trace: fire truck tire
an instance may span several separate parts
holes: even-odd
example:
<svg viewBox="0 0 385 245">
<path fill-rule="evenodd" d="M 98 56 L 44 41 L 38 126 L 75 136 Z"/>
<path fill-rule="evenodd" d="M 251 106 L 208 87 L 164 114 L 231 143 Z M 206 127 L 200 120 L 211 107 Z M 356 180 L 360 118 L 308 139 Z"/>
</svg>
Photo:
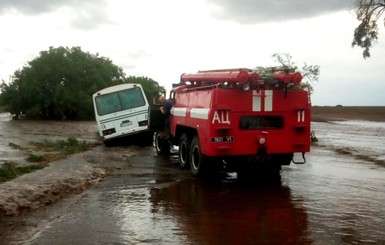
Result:
<svg viewBox="0 0 385 245">
<path fill-rule="evenodd" d="M 201 154 L 199 140 L 198 136 L 195 136 L 192 141 L 191 143 L 190 150 L 190 164 L 191 172 L 193 176 L 201 176 L 204 174 L 207 163 L 207 160 L 205 156 Z"/>
<path fill-rule="evenodd" d="M 188 137 L 185 133 L 183 133 L 179 141 L 179 159 L 180 167 L 183 169 L 187 169 L 189 166 L 190 168 L 190 141 Z"/>
<path fill-rule="evenodd" d="M 162 139 L 159 133 L 155 133 L 154 140 L 154 145 L 157 155 L 169 155 L 170 153 L 170 145 L 166 140 Z"/>
</svg>

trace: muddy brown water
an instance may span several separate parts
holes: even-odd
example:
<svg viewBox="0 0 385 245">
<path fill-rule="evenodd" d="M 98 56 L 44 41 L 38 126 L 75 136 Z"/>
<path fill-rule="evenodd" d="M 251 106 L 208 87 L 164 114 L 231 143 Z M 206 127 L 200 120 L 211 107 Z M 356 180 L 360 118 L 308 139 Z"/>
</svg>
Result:
<svg viewBox="0 0 385 245">
<path fill-rule="evenodd" d="M 86 141 L 90 143 L 95 143 L 101 141 L 98 137 L 96 123 L 92 121 L 78 121 L 74 122 L 68 121 L 44 121 L 22 120 L 11 120 L 11 116 L 7 113 L 0 113 L 0 164 L 7 161 L 16 163 L 20 165 L 29 164 L 25 160 L 29 153 L 34 153 L 31 152 L 20 150 L 20 148 L 32 148 L 32 143 L 37 142 L 51 141 L 54 142 L 57 140 L 66 140 L 71 137 L 75 138 L 81 142 Z"/>
<path fill-rule="evenodd" d="M 166 158 L 157 156 L 151 147 L 134 148 L 137 152 L 100 183 L 78 195 L 73 195 L 54 205 L 33 211 L 21 217 L 16 217 L 1 221 L 6 223 L 7 240 L 1 240 L 5 244 L 178 244 L 385 244 L 385 193 L 385 168 L 383 164 L 385 148 L 384 124 L 359 121 L 350 122 L 313 123 L 312 127 L 316 131 L 319 142 L 307 156 L 307 164 L 284 166 L 279 179 L 247 182 L 239 181 L 235 173 L 229 173 L 220 178 L 208 180 L 194 178 L 186 171 L 179 169 L 176 156 Z M 111 148 L 117 156 L 133 146 Z"/>
</svg>

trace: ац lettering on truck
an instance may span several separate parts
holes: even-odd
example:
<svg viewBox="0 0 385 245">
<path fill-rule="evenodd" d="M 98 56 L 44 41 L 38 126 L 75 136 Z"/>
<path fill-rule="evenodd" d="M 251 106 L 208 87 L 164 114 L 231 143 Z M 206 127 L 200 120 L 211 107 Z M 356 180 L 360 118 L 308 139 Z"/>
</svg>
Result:
<svg viewBox="0 0 385 245">
<path fill-rule="evenodd" d="M 310 111 L 311 105 L 309 92 L 301 83 L 302 78 L 301 74 L 288 68 L 272 67 L 257 71 L 248 69 L 215 70 L 199 72 L 194 74 L 182 74 L 180 84 L 173 88 L 170 94 L 174 102 L 171 113 L 170 124 L 170 130 L 172 137 L 171 143 L 179 146 L 180 164 L 182 168 L 190 167 L 193 175 L 200 175 L 215 166 L 223 164 L 230 168 L 234 168 L 240 173 L 246 173 L 257 168 L 253 167 L 262 167 L 266 170 L 279 171 L 282 165 L 288 165 L 292 162 L 297 163 L 305 163 L 305 153 L 310 151 Z M 156 136 L 156 149 L 159 154 L 167 152 L 167 143 Z M 302 154 L 300 161 L 293 161 L 294 152 Z"/>
</svg>

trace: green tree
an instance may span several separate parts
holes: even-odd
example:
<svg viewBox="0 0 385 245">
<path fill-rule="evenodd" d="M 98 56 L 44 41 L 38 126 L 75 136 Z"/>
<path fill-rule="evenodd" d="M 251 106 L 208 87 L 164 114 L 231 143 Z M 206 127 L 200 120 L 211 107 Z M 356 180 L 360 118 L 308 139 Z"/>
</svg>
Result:
<svg viewBox="0 0 385 245">
<path fill-rule="evenodd" d="M 303 86 L 308 88 L 311 93 L 313 91 L 313 87 L 312 82 L 314 82 L 318 81 L 320 72 L 320 67 L 317 65 L 308 65 L 307 63 L 303 63 L 305 64 L 299 69 L 298 70 L 301 74 L 303 78 L 302 83 Z M 297 70 L 297 67 L 293 60 L 291 55 L 288 53 L 274 53 L 272 56 L 274 60 L 280 64 L 284 67 L 291 68 Z"/>
<path fill-rule="evenodd" d="M 153 100 L 153 97 L 155 96 L 157 97 L 161 91 L 165 91 L 164 87 L 160 86 L 157 82 L 147 77 L 141 76 L 142 77 L 130 76 L 125 79 L 125 83 L 137 83 L 141 84 L 146 95 L 146 97 L 149 103 L 151 104 Z"/>
<path fill-rule="evenodd" d="M 353 39 L 352 46 L 358 46 L 364 49 L 363 52 L 363 57 L 366 58 L 370 57 L 370 50 L 378 38 L 378 27 L 377 23 L 381 17 L 385 10 L 385 0 L 356 0 L 356 16 L 360 23 L 355 29 Z M 385 23 L 385 17 L 384 19 L 384 25 Z"/>
<path fill-rule="evenodd" d="M 82 51 L 80 47 L 67 48 L 61 47 L 56 48 L 50 47 L 48 51 L 44 51 L 40 52 L 40 56 L 32 60 L 20 70 L 15 71 L 11 81 L 8 84 L 4 82 L 0 85 L 0 105 L 5 106 L 7 110 L 17 118 L 22 114 L 30 118 L 49 119 L 91 119 L 94 115 L 92 101 L 92 94 L 101 89 L 106 87 L 123 83 L 125 80 L 125 75 L 122 69 L 112 63 L 109 59 L 88 53 Z"/>
</svg>

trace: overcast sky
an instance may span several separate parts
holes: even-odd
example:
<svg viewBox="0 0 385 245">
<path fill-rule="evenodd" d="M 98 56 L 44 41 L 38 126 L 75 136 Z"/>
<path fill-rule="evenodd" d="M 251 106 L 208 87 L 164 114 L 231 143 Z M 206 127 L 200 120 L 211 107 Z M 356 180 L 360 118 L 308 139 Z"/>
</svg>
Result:
<svg viewBox="0 0 385 245">
<path fill-rule="evenodd" d="M 290 53 L 298 66 L 305 64 L 320 65 L 320 80 L 313 84 L 315 90 L 312 96 L 312 105 L 385 105 L 385 32 L 381 21 L 379 41 L 371 51 L 372 56 L 368 59 L 362 59 L 362 49 L 351 47 L 354 30 L 358 23 L 354 15 L 353 0 L 292 0 L 288 1 L 234 0 L 106 0 L 0 0 L 0 28 L 2 33 L 0 41 L 0 79 L 7 81 L 13 73 L 38 56 L 41 51 L 60 46 L 69 47 L 80 46 L 84 52 L 97 53 L 112 60 L 114 64 L 122 67 L 127 75 L 144 76 L 154 79 L 169 90 L 172 83 L 178 82 L 180 74 L 206 69 L 212 69 L 277 65 L 271 57 L 274 53 Z"/>
</svg>

